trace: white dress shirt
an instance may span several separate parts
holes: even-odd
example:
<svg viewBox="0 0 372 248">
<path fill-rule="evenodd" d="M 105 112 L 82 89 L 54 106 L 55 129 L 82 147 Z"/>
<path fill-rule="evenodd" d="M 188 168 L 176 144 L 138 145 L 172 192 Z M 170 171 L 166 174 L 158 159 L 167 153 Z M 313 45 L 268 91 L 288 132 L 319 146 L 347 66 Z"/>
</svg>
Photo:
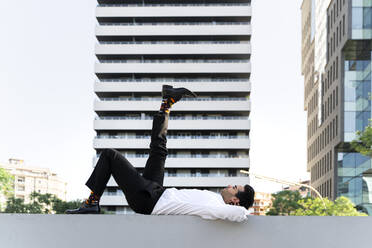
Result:
<svg viewBox="0 0 372 248">
<path fill-rule="evenodd" d="M 195 215 L 205 219 L 213 220 L 218 219 L 241 222 L 247 219 L 249 211 L 243 207 L 239 206 L 229 205 L 224 202 L 221 195 L 207 190 L 187 189 L 178 190 L 175 188 L 171 188 L 165 190 L 156 204 L 151 214 L 154 215 Z"/>
</svg>

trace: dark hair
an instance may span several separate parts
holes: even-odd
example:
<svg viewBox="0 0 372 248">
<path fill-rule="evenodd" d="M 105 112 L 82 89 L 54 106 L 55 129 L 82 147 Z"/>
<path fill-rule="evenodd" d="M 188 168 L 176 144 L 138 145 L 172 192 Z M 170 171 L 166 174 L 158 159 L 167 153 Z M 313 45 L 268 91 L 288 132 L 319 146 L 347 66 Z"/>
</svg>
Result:
<svg viewBox="0 0 372 248">
<path fill-rule="evenodd" d="M 244 191 L 240 191 L 235 195 L 239 200 L 239 205 L 244 207 L 247 209 L 248 209 L 253 205 L 255 192 L 253 188 L 249 185 L 248 184 L 244 186 Z"/>
</svg>

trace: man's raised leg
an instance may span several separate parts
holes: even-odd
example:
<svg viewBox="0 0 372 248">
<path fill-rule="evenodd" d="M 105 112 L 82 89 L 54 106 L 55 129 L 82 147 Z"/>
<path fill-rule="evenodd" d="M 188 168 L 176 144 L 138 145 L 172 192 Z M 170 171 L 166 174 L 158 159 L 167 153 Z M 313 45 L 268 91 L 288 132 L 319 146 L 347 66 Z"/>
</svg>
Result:
<svg viewBox="0 0 372 248">
<path fill-rule="evenodd" d="M 147 160 L 143 175 L 143 177 L 149 180 L 157 182 L 161 186 L 163 185 L 164 173 L 164 166 L 165 162 L 168 152 L 166 147 L 167 139 L 166 137 L 168 125 L 169 113 L 160 111 L 154 115 L 153 119 L 153 123 L 151 136 L 150 151 L 148 160 Z"/>
<path fill-rule="evenodd" d="M 174 88 L 169 85 L 163 85 L 162 92 L 162 98 L 163 98 L 159 112 L 154 115 L 153 120 L 152 132 L 151 136 L 150 151 L 149 157 L 146 164 L 143 176 L 147 179 L 156 182 L 162 186 L 164 177 L 164 168 L 165 162 L 168 152 L 166 146 L 167 141 L 166 137 L 168 126 L 168 122 L 170 111 L 172 105 L 179 101 L 183 96 L 189 96 L 196 97 L 197 95 L 189 90 L 185 88 Z"/>
</svg>

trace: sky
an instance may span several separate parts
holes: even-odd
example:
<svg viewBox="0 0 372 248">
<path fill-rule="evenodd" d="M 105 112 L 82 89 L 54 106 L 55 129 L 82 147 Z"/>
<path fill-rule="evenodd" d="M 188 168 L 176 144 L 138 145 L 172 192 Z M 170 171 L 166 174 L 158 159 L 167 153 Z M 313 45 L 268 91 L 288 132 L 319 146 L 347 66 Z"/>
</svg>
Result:
<svg viewBox="0 0 372 248">
<path fill-rule="evenodd" d="M 10 157 L 23 159 L 26 165 L 50 168 L 68 183 L 68 200 L 85 198 L 89 192 L 85 184 L 92 170 L 92 160 L 94 155 L 93 140 L 95 133 L 93 129 L 94 71 L 94 46 L 96 42 L 94 30 L 96 24 L 95 15 L 96 0 L 67 0 L 60 2 L 42 0 L 20 1 L 6 1 L 1 4 L 0 27 L 2 32 L 0 42 L 1 53 L 0 68 L 0 163 L 6 163 Z M 252 69 L 251 80 L 252 84 L 251 99 L 252 104 L 251 121 L 251 148 L 250 152 L 251 172 L 280 179 L 297 181 L 309 178 L 306 168 L 306 115 L 303 102 L 303 78 L 301 74 L 301 1 L 252 0 Z M 251 183 L 257 192 L 274 192 L 280 190 L 283 185 L 251 178 Z"/>
</svg>

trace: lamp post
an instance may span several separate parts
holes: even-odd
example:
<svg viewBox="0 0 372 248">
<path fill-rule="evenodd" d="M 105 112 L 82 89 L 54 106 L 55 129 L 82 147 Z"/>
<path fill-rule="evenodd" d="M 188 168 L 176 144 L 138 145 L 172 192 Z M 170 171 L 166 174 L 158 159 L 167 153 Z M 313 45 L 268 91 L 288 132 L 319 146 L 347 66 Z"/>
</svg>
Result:
<svg viewBox="0 0 372 248">
<path fill-rule="evenodd" d="M 288 185 L 293 186 L 297 186 L 309 188 L 309 189 L 314 191 L 321 200 L 323 204 L 325 209 L 326 209 L 326 205 L 323 198 L 319 192 L 313 187 L 309 185 L 293 182 L 288 181 L 269 177 L 256 174 L 250 172 L 246 170 L 240 170 L 241 173 L 247 174 L 255 177 L 256 178 L 269 181 L 276 182 L 276 183 Z"/>
</svg>

